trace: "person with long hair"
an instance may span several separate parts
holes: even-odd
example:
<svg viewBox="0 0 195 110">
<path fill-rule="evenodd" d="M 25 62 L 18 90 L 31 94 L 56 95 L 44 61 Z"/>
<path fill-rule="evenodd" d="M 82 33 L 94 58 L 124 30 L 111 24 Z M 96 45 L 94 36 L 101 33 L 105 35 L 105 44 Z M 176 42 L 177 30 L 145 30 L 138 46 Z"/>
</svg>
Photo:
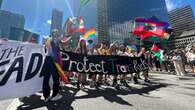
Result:
<svg viewBox="0 0 195 110">
<path fill-rule="evenodd" d="M 115 42 L 110 45 L 110 49 L 108 50 L 110 50 L 110 54 L 113 55 L 118 55 L 118 48 Z M 113 86 L 117 89 L 119 89 L 119 84 L 117 82 L 117 78 L 118 76 L 119 75 L 115 74 L 111 76 L 113 76 L 113 82 L 112 86 Z M 109 76 L 109 78 L 110 78 L 110 77 Z"/>
<path fill-rule="evenodd" d="M 87 55 L 86 54 L 88 53 L 87 44 L 86 46 L 86 41 L 84 40 L 80 40 L 76 49 L 76 53 L 83 54 Z M 84 74 L 78 73 L 78 79 L 77 83 L 77 87 L 79 90 L 82 86 L 83 89 L 86 82 L 86 74 Z"/>
<path fill-rule="evenodd" d="M 120 45 L 119 50 L 117 55 L 122 56 L 129 56 L 130 54 L 129 53 L 129 49 L 125 48 L 125 46 L 124 45 Z M 120 77 L 120 84 L 124 86 L 129 88 L 130 87 L 127 82 L 126 80 L 127 78 L 127 74 L 121 74 Z"/>
<path fill-rule="evenodd" d="M 91 79 L 90 84 L 90 88 L 94 88 L 94 86 L 97 90 L 98 88 L 98 87 L 96 83 L 97 83 L 96 78 L 97 78 L 97 74 L 95 73 L 91 74 L 93 73 L 89 74 L 89 79 Z M 88 54 L 91 55 L 98 55 L 97 50 L 97 45 L 93 45 L 93 46 L 90 50 L 89 48 Z"/>
<path fill-rule="evenodd" d="M 99 49 L 97 49 L 98 56 L 99 55 L 110 55 L 109 43 L 107 42 L 103 42 L 105 43 L 101 43 L 101 45 Z M 98 80 L 96 84 L 97 84 L 97 87 L 100 87 L 103 83 L 103 74 L 99 74 L 98 76 Z M 105 77 L 105 79 L 106 79 L 106 78 Z"/>
</svg>

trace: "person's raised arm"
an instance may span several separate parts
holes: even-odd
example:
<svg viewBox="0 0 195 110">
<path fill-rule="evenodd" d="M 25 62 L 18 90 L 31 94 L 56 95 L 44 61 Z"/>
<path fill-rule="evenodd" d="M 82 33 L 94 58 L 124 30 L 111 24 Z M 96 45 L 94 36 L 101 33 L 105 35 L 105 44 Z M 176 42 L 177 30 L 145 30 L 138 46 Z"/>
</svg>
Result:
<svg viewBox="0 0 195 110">
<path fill-rule="evenodd" d="M 60 42 L 67 45 L 67 43 L 71 40 L 72 36 L 70 35 L 66 36 L 62 36 L 64 37 L 60 38 Z"/>
</svg>

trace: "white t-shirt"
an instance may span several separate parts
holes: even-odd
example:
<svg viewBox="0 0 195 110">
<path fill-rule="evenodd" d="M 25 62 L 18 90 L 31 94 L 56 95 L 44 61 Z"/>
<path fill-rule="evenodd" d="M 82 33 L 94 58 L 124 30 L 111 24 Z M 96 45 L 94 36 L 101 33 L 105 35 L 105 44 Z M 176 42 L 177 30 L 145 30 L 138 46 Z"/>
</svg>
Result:
<svg viewBox="0 0 195 110">
<path fill-rule="evenodd" d="M 195 54 L 191 52 L 187 52 L 186 55 L 189 61 L 191 61 L 195 60 Z"/>
<path fill-rule="evenodd" d="M 181 61 L 182 59 L 180 55 L 175 55 L 177 56 L 173 56 L 172 60 L 173 58 L 173 61 Z"/>
</svg>

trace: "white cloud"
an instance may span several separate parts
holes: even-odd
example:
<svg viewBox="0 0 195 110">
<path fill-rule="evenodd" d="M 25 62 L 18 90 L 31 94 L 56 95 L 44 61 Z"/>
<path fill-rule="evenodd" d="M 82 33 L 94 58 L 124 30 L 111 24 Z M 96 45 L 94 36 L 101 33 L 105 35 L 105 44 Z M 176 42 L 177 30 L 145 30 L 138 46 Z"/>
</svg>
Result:
<svg viewBox="0 0 195 110">
<path fill-rule="evenodd" d="M 49 35 L 43 35 L 43 37 L 44 39 L 49 38 Z"/>
<path fill-rule="evenodd" d="M 186 5 L 183 5 L 190 1 L 191 0 L 165 0 L 166 2 L 167 7 L 168 11 L 172 11 L 171 10 L 181 7 Z"/>
<path fill-rule="evenodd" d="M 175 4 L 174 5 L 173 0 L 165 0 L 166 2 L 167 7 L 168 11 L 170 11 L 176 8 L 177 6 L 177 4 Z"/>
<path fill-rule="evenodd" d="M 31 32 L 35 31 L 31 28 L 26 27 L 25 29 Z"/>
<path fill-rule="evenodd" d="M 51 24 L 51 20 L 47 20 L 47 22 L 50 26 Z"/>
</svg>

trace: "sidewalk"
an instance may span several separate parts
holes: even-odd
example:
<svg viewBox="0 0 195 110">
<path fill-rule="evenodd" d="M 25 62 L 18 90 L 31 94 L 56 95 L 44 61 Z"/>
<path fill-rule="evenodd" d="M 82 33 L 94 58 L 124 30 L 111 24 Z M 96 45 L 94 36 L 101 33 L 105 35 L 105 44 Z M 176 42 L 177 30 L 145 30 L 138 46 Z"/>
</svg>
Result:
<svg viewBox="0 0 195 110">
<path fill-rule="evenodd" d="M 159 74 L 164 75 L 162 74 L 167 75 L 171 75 L 175 76 L 180 80 L 191 80 L 189 79 L 195 80 L 195 73 L 189 72 L 183 76 L 178 76 L 174 74 L 163 71 L 150 71 L 150 74 Z"/>
</svg>

